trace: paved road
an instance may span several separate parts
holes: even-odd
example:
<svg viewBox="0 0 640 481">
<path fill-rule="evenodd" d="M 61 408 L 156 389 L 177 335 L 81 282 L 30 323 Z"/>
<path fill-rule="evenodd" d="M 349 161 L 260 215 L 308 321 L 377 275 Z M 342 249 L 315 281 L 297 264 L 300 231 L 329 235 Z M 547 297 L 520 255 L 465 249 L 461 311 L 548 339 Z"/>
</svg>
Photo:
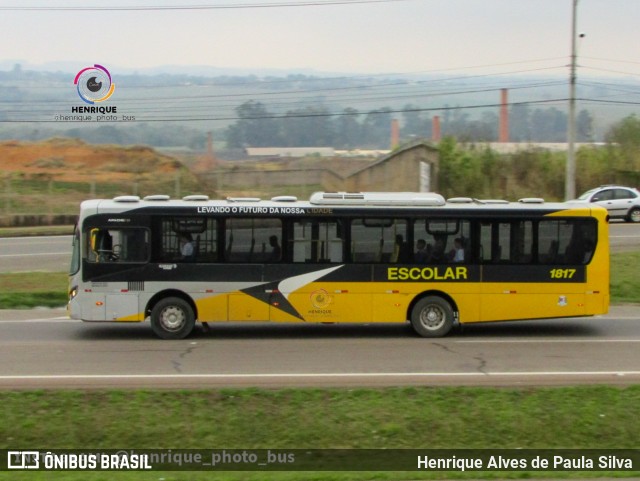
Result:
<svg viewBox="0 0 640 481">
<path fill-rule="evenodd" d="M 68 272 L 71 254 L 71 236 L 34 236 L 36 237 L 0 238 L 0 272 L 46 271 L 51 272 Z"/>
<path fill-rule="evenodd" d="M 610 222 L 610 244 L 612 252 L 617 252 L 629 250 L 636 250 L 640 249 L 640 224 L 633 224 L 621 222 Z"/>
<path fill-rule="evenodd" d="M 154 337 L 148 324 L 91 324 L 65 319 L 63 310 L 19 311 L 0 311 L 0 388 L 48 388 L 164 387 L 177 388 L 239 386 L 377 386 L 400 385 L 546 385 L 587 383 L 636 384 L 640 381 L 640 306 L 616 307 L 606 316 L 594 318 L 517 322 L 470 326 L 446 338 L 431 340 L 416 337 L 408 326 L 390 325 L 356 326 L 239 324 L 215 325 L 206 333 L 199 330 L 191 338 L 180 341 L 161 341 Z"/>
</svg>

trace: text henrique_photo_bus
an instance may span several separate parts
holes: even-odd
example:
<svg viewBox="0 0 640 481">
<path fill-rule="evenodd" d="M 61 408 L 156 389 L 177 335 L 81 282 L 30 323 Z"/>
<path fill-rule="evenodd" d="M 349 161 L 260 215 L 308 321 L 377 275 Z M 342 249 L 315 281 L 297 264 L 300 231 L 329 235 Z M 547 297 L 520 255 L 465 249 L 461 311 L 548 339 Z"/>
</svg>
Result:
<svg viewBox="0 0 640 481">
<path fill-rule="evenodd" d="M 83 201 L 74 237 L 68 305 L 70 318 L 88 321 L 150 322 L 154 332 L 163 339 L 182 339 L 191 333 L 198 322 L 408 323 L 423 337 L 443 337 L 457 324 L 493 321 L 588 316 L 607 313 L 609 302 L 609 249 L 607 212 L 604 208 L 567 203 L 547 203 L 537 197 L 513 202 L 444 197 L 433 193 L 318 193 L 305 202 L 290 196 L 212 200 L 201 194 L 173 200 L 163 194 L 145 197 L 129 196 Z"/>
</svg>

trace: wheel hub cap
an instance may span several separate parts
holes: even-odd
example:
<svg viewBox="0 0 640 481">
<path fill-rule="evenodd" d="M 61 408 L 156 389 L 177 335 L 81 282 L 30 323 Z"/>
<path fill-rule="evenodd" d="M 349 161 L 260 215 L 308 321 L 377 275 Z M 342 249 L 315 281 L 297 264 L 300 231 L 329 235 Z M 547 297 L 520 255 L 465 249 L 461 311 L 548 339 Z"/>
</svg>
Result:
<svg viewBox="0 0 640 481">
<path fill-rule="evenodd" d="M 179 309 L 173 307 L 165 309 L 162 316 L 162 323 L 164 327 L 168 330 L 177 330 L 184 324 L 185 320 L 184 313 Z"/>
</svg>

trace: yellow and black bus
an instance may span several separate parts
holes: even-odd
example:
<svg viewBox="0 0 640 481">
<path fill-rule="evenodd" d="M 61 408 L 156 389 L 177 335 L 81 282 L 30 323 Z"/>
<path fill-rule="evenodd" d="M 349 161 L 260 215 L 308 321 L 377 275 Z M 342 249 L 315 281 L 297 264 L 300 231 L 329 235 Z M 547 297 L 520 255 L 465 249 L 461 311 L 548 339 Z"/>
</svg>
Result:
<svg viewBox="0 0 640 481">
<path fill-rule="evenodd" d="M 537 197 L 513 202 L 464 198 L 447 199 L 432 193 L 316 193 L 305 202 L 286 195 L 263 201 L 257 198 L 232 198 L 214 201 L 203 195 L 192 195 L 179 200 L 160 195 L 144 197 L 130 196 L 82 202 L 75 234 L 71 269 L 69 311 L 71 318 L 92 321 L 150 322 L 154 332 L 163 339 L 180 339 L 190 335 L 196 323 L 264 321 L 322 323 L 410 323 L 420 336 L 443 337 L 458 323 L 586 316 L 607 313 L 609 301 L 609 247 L 607 210 L 585 204 L 547 203 Z"/>
</svg>

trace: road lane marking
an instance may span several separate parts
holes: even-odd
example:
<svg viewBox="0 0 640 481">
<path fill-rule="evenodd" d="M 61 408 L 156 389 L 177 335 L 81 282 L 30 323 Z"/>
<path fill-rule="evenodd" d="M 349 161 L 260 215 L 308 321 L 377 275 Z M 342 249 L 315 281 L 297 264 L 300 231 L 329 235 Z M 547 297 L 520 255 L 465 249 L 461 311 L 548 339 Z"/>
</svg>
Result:
<svg viewBox="0 0 640 481">
<path fill-rule="evenodd" d="M 0 242 L 5 243 L 11 243 L 15 241 L 15 243 L 24 243 L 26 240 L 30 243 L 42 243 L 41 240 L 54 239 L 62 241 L 64 240 L 68 241 L 74 237 L 71 235 L 58 235 L 60 236 L 53 235 L 48 236 L 32 236 L 10 237 L 4 237 L 0 239 Z"/>
<path fill-rule="evenodd" d="M 56 252 L 38 253 L 34 253 L 12 254 L 0 254 L 0 257 L 25 257 L 40 256 L 44 256 L 63 255 L 70 254 L 70 252 L 66 251 L 64 252 Z"/>
<path fill-rule="evenodd" d="M 32 319 L 26 319 L 22 320 L 18 319 L 10 319 L 0 320 L 0 324 L 5 323 L 39 323 L 44 322 L 48 323 L 52 322 L 63 323 L 67 322 L 70 323 L 77 323 L 82 321 L 71 319 L 65 316 L 61 317 L 48 318 Z"/>
<path fill-rule="evenodd" d="M 507 339 L 487 339 L 477 340 L 473 339 L 465 340 L 456 340 L 452 342 L 463 344 L 464 343 L 468 344 L 509 343 L 534 343 L 539 344 L 550 343 L 639 343 L 640 339 L 632 339 L 627 338 L 623 339 L 517 339 L 513 340 Z"/>
<path fill-rule="evenodd" d="M 435 377 L 561 377 L 612 376 L 620 377 L 629 376 L 640 376 L 640 371 L 543 371 L 535 372 L 524 371 L 520 372 L 435 372 L 431 373 L 417 372 L 387 372 L 337 373 L 267 373 L 209 374 L 90 374 L 84 375 L 80 374 L 58 375 L 0 375 L 0 381 L 31 380 L 111 380 L 176 379 L 210 379 L 214 380 L 251 379 L 270 379 L 331 378 L 347 379 L 352 378 L 362 378 L 421 377 L 426 378 Z"/>
</svg>

